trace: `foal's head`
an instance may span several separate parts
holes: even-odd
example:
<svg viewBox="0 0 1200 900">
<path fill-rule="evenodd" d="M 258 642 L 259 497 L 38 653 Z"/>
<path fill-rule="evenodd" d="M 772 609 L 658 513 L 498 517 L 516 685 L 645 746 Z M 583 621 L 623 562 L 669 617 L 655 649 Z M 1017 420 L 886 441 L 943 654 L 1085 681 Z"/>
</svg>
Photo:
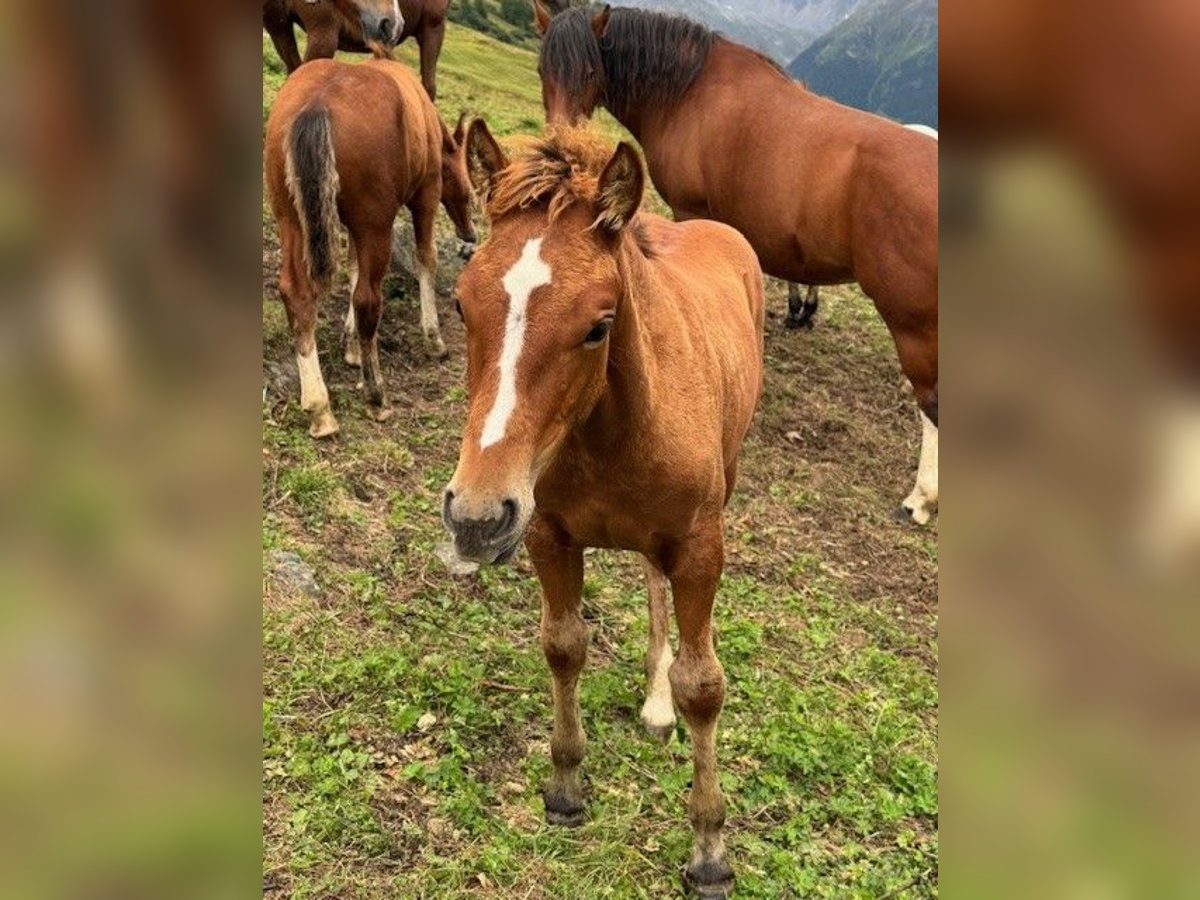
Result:
<svg viewBox="0 0 1200 900">
<path fill-rule="evenodd" d="M 482 563 L 506 562 L 515 552 L 534 509 L 534 484 L 574 426 L 589 417 L 606 385 L 610 330 L 618 328 L 627 281 L 621 251 L 627 227 L 637 212 L 645 186 L 641 163 L 631 146 L 622 142 L 613 154 L 606 143 L 586 132 L 551 133 L 510 163 L 481 120 L 471 123 L 466 142 L 472 180 L 481 197 L 486 197 L 492 233 L 463 271 L 456 286 L 457 302 L 466 329 L 469 406 L 457 469 L 445 493 L 443 517 L 461 557 Z"/>
<path fill-rule="evenodd" d="M 404 29 L 404 20 L 400 10 L 398 0 L 330 0 L 333 6 L 344 19 L 353 26 L 362 27 L 363 42 L 369 45 L 378 44 L 386 48 L 394 47 L 399 41 Z"/>
<path fill-rule="evenodd" d="M 468 244 L 475 244 L 477 237 L 472 217 L 473 192 L 466 163 L 465 130 L 467 115 L 464 111 L 460 117 L 453 135 L 438 119 L 442 129 L 441 166 L 442 190 L 441 200 L 444 208 L 455 228 L 458 238 Z"/>
</svg>

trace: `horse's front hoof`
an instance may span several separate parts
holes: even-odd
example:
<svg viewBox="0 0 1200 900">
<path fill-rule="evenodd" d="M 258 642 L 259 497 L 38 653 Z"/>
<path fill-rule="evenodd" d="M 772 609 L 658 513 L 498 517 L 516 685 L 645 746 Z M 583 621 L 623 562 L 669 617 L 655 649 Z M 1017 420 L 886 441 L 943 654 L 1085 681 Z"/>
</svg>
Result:
<svg viewBox="0 0 1200 900">
<path fill-rule="evenodd" d="M 897 507 L 893 514 L 894 519 L 901 522 L 906 522 L 918 526 L 925 526 L 930 520 L 931 516 L 928 509 L 917 507 L 911 507 L 903 503 L 901 506 Z"/>
<path fill-rule="evenodd" d="M 675 722 L 663 725 L 657 725 L 644 721 L 644 726 L 648 734 L 662 744 L 665 745 L 669 743 L 671 737 L 675 730 Z"/>
<path fill-rule="evenodd" d="M 385 422 L 392 418 L 394 411 L 392 407 L 383 405 L 377 406 L 372 405 L 370 408 L 371 417 L 377 422 Z"/>
<path fill-rule="evenodd" d="M 554 825 L 573 828 L 582 825 L 586 818 L 585 807 L 581 802 L 562 793 L 552 793 L 544 790 L 543 795 L 547 823 Z"/>
<path fill-rule="evenodd" d="M 683 880 L 685 887 L 695 895 L 706 900 L 715 900 L 715 898 L 728 898 L 732 893 L 735 877 L 731 866 L 723 859 L 710 859 L 698 864 L 689 865 L 683 869 Z"/>
</svg>

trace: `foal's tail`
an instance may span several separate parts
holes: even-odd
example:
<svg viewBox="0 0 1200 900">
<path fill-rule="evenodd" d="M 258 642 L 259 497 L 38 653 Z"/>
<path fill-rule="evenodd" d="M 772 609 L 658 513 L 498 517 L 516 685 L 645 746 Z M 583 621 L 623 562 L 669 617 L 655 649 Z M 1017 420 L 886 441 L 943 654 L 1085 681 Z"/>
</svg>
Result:
<svg viewBox="0 0 1200 900">
<path fill-rule="evenodd" d="M 330 113 L 324 106 L 310 105 L 303 109 L 295 118 L 288 138 L 285 157 L 287 186 L 299 215 L 309 275 L 318 286 L 328 287 L 334 275 L 338 232 L 337 203 L 339 180 L 334 153 Z"/>
</svg>

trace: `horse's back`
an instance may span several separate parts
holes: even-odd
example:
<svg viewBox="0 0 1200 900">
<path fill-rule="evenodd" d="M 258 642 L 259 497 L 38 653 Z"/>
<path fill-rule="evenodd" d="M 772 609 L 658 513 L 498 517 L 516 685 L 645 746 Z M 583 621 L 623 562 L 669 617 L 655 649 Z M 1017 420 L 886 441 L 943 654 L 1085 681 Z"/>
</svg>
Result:
<svg viewBox="0 0 1200 900">
<path fill-rule="evenodd" d="M 335 159 L 341 186 L 339 206 L 344 218 L 369 220 L 373 224 L 392 220 L 399 205 L 407 202 L 421 186 L 440 176 L 440 130 L 435 112 L 418 79 L 400 62 L 374 60 L 354 65 L 322 58 L 305 64 L 289 77 L 281 89 L 268 122 L 268 158 L 284 150 L 286 136 L 297 113 L 310 106 L 324 107 L 330 115 Z"/>
</svg>

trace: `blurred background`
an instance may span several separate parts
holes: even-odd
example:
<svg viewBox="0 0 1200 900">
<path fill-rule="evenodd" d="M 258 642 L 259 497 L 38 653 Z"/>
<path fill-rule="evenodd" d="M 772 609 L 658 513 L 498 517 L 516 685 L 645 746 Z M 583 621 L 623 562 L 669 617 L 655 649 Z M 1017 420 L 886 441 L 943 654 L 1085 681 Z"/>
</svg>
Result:
<svg viewBox="0 0 1200 900">
<path fill-rule="evenodd" d="M 1180 0 L 1119 4 L 1017 0 L 826 4 L 796 1 L 722 8 L 731 25 L 773 35 L 768 53 L 815 86 L 898 118 L 927 119 L 890 106 L 895 78 L 921 79 L 931 43 L 940 81 L 931 119 L 948 137 L 942 159 L 947 459 L 946 548 L 941 550 L 945 877 L 951 897 L 1190 897 L 1200 895 L 1195 848 L 1200 837 L 1200 680 L 1197 561 L 1200 539 L 1200 87 L 1200 5 Z M 4 6 L 1 195 L 4 300 L 0 305 L 0 672 L 0 869 L 13 896 L 238 896 L 259 890 L 261 775 L 259 723 L 260 463 L 261 110 L 256 93 L 261 62 L 254 7 L 225 0 L 198 3 L 41 1 Z M 912 21 L 891 74 L 848 72 L 854 42 Z M 786 16 L 825 29 L 819 39 L 782 28 Z M 839 35 L 868 15 L 883 16 L 839 45 Z"/>
</svg>

